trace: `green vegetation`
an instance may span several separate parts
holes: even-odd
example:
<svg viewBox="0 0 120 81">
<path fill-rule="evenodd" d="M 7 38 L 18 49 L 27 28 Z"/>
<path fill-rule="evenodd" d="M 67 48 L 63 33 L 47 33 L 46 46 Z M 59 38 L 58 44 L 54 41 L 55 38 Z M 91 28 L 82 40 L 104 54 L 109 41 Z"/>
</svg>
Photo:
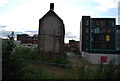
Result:
<svg viewBox="0 0 120 81">
<path fill-rule="evenodd" d="M 77 63 L 77 65 L 82 66 L 87 66 L 91 65 L 91 63 L 85 60 L 83 59 L 85 58 L 80 58 L 80 59 Z"/>
<path fill-rule="evenodd" d="M 61 56 L 58 54 L 53 54 L 55 55 L 49 54 L 37 53 L 39 52 L 30 48 L 28 48 L 21 46 L 17 46 L 19 47 L 15 47 L 15 51 L 13 53 L 13 57 L 15 58 L 19 58 L 32 60 L 44 62 L 51 62 L 49 63 L 53 62 L 56 63 L 67 64 L 68 62 L 66 57 L 62 56 Z"/>
<path fill-rule="evenodd" d="M 3 79 L 25 79 L 29 78 L 34 79 L 40 78 L 39 79 L 45 78 L 49 78 L 48 79 L 53 77 L 53 75 L 50 75 L 42 73 L 42 68 L 40 67 L 33 68 L 29 66 L 28 65 L 30 64 L 23 59 L 25 59 L 38 61 L 51 62 L 61 63 L 65 64 L 69 62 L 66 59 L 66 57 L 58 56 L 59 55 L 55 56 L 55 58 L 54 59 L 50 59 L 50 56 L 49 59 L 46 57 L 46 55 L 38 53 L 37 51 L 29 48 L 26 48 L 22 46 L 16 46 L 14 42 L 14 32 L 12 32 L 9 36 L 8 34 L 8 39 L 2 41 L 2 61 L 3 59 L 2 64 L 2 68 L 3 66 L 2 73 Z M 21 60 L 22 58 L 23 60 Z"/>
<path fill-rule="evenodd" d="M 2 41 L 2 61 L 3 59 L 2 64 L 2 75 L 3 77 L 1 78 L 6 79 L 12 79 L 21 78 L 19 77 L 23 74 L 22 70 L 22 66 L 23 68 L 25 66 L 23 61 L 17 60 L 14 58 L 12 53 L 14 50 L 15 45 L 14 42 L 14 36 L 13 38 L 14 34 L 13 36 L 14 32 L 13 31 L 11 35 L 8 35 L 8 39 L 4 41 Z"/>
<path fill-rule="evenodd" d="M 120 68 L 117 64 L 116 66 L 115 64 L 112 60 L 109 64 L 105 65 L 101 64 L 98 68 L 94 69 L 91 69 L 88 67 L 83 66 L 85 67 L 78 67 L 76 70 L 72 69 L 67 69 L 67 73 L 66 71 L 64 77 L 61 78 L 66 79 L 104 79 L 105 80 L 106 79 L 117 80 L 115 81 L 119 80 L 120 72 Z"/>
<path fill-rule="evenodd" d="M 115 65 L 115 63 L 112 59 L 109 64 L 105 65 L 101 64 L 96 70 L 94 76 L 96 79 L 102 78 L 103 79 L 115 79 L 116 80 L 117 79 L 118 81 L 118 76 L 120 76 L 119 74 L 120 72 L 119 73 L 120 70 L 118 65 Z"/>
<path fill-rule="evenodd" d="M 53 56 L 48 54 L 39 53 L 35 50 L 28 48 L 26 48 L 22 46 L 15 46 L 14 42 L 14 38 L 12 34 L 11 36 L 8 36 L 8 40 L 4 41 L 3 40 L 2 46 L 3 44 L 2 48 L 3 52 L 2 53 L 3 61 L 2 63 L 3 67 L 3 71 L 2 73 L 3 79 L 108 79 L 119 80 L 120 72 L 120 67 L 117 65 L 115 65 L 114 61 L 111 61 L 109 64 L 105 65 L 101 64 L 98 68 L 94 69 L 89 68 L 89 67 L 91 64 L 83 59 L 84 58 L 80 58 L 80 59 L 77 64 L 78 65 L 81 67 L 77 67 L 73 68 L 71 67 L 61 68 L 65 70 L 63 73 L 63 75 L 57 74 L 53 73 L 55 72 L 48 73 L 43 70 L 46 70 L 44 64 L 39 64 L 33 63 L 33 64 L 28 62 L 24 60 L 19 60 L 20 58 L 22 59 L 26 59 L 38 61 L 47 62 L 53 62 L 63 64 L 68 64 L 67 57 L 63 57 L 58 55 L 57 54 Z M 59 66 L 55 66 L 53 67 L 57 67 Z"/>
<path fill-rule="evenodd" d="M 74 51 L 75 54 L 80 55 L 82 53 L 78 50 L 80 49 L 78 49 Z"/>
</svg>

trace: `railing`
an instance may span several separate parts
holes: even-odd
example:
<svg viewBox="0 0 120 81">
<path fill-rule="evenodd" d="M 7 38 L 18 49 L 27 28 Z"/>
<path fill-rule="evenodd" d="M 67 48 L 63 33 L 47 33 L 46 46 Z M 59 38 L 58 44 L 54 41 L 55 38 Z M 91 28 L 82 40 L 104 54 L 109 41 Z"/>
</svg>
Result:
<svg viewBox="0 0 120 81">
<path fill-rule="evenodd" d="M 14 60 L 18 60 L 25 61 L 31 63 L 46 64 L 59 66 L 72 67 L 78 67 L 83 68 L 87 66 L 85 66 L 73 65 L 67 64 L 63 64 L 50 62 L 45 62 L 33 60 L 26 59 L 19 58 Z M 3 61 L 1 62 L 12 60 L 10 59 L 3 59 L 5 60 L 0 60 L 1 61 Z"/>
</svg>

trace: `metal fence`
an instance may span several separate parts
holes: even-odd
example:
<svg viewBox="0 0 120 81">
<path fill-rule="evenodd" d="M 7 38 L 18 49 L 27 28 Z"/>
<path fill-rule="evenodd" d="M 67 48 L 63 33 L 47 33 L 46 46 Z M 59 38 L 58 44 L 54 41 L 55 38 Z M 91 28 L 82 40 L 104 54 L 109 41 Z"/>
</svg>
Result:
<svg viewBox="0 0 120 81">
<path fill-rule="evenodd" d="M 29 60 L 29 59 L 22 59 L 22 58 L 17 58 L 17 59 L 15 59 L 15 60 L 21 60 L 21 61 L 29 62 L 29 63 L 37 63 L 37 64 L 49 64 L 49 65 L 55 65 L 55 66 L 65 66 L 65 67 L 80 67 L 80 68 L 83 68 L 87 66 L 80 66 L 80 65 L 71 65 L 71 64 L 60 64 L 60 63 L 54 63 L 54 62 L 43 62 L 43 61 Z M 4 61 L 8 61 L 12 59 L 3 59 L 3 60 L 0 60 L 0 61 L 4 62 Z M 14 60 L 14 59 L 13 60 Z"/>
</svg>

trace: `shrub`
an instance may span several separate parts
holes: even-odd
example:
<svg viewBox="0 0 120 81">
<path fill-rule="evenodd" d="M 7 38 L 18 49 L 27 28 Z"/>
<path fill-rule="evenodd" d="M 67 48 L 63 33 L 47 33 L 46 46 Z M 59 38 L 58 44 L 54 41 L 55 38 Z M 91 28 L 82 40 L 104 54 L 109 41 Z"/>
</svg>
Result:
<svg viewBox="0 0 120 81">
<path fill-rule="evenodd" d="M 112 60 L 108 63 L 110 64 L 104 65 L 103 66 L 102 62 L 99 68 L 98 67 L 94 74 L 95 79 L 117 79 L 117 76 L 119 76 L 119 69 L 118 71 L 119 67 L 118 69 L 117 66 L 114 61 L 115 60 Z"/>
<path fill-rule="evenodd" d="M 13 33 L 13 31 L 11 35 L 8 35 L 8 39 L 4 40 L 3 42 L 2 40 L 2 51 L 3 49 L 2 54 L 2 61 L 3 59 L 2 64 L 2 78 L 5 79 L 16 79 L 21 77 L 22 73 L 22 69 L 24 66 L 24 65 L 23 61 L 17 60 L 17 59 L 13 57 L 13 52 L 15 45 L 14 40 Z"/>
</svg>

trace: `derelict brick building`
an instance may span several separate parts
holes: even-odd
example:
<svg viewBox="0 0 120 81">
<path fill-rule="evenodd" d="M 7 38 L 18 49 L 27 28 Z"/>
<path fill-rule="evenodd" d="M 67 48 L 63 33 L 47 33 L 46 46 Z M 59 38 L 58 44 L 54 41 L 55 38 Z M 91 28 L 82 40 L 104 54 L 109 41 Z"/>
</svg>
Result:
<svg viewBox="0 0 120 81">
<path fill-rule="evenodd" d="M 63 21 L 54 11 L 54 3 L 51 3 L 50 5 L 50 9 L 39 21 L 39 33 L 38 37 L 39 41 L 38 46 L 39 51 L 49 52 L 56 53 L 63 53 L 64 51 L 64 40 L 65 30 Z"/>
</svg>

